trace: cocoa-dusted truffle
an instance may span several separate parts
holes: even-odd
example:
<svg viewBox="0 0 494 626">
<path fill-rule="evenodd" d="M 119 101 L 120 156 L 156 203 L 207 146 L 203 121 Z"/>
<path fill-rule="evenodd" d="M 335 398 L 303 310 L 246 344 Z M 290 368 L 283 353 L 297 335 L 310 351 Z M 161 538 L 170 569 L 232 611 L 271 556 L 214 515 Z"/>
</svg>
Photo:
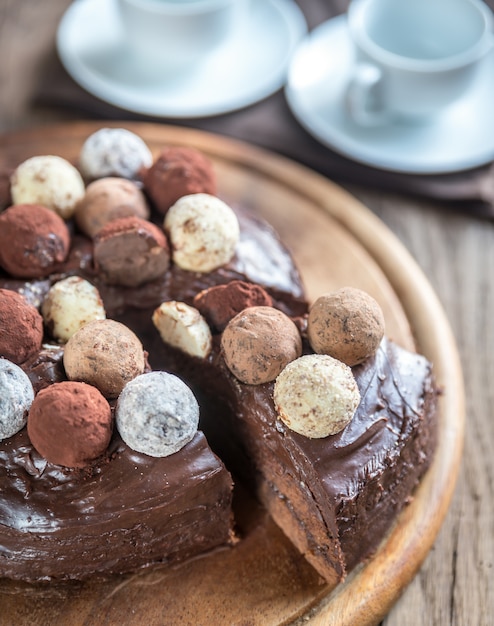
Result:
<svg viewBox="0 0 494 626">
<path fill-rule="evenodd" d="M 84 182 L 78 170 L 66 160 L 58 156 L 52 155 L 32 156 L 19 165 L 11 176 L 11 193 L 14 204 L 40 204 L 54 211 L 65 220 L 71 218 L 76 204 L 84 194 Z"/>
<path fill-rule="evenodd" d="M 27 426 L 29 438 L 38 452 L 51 463 L 68 467 L 81 468 L 102 455 L 108 446 L 112 433 L 112 416 L 109 403 L 95 387 L 81 382 L 64 381 L 52 385 L 38 392 L 31 406 Z"/>
<path fill-rule="evenodd" d="M 55 213 L 42 205 L 34 204 L 18 204 L 10 207 L 0 215 L 0 266 L 15 278 L 40 278 L 53 273 L 66 258 L 70 247 L 70 234 L 64 221 Z"/>
<path fill-rule="evenodd" d="M 138 375 L 143 373 L 145 368 L 145 354 L 141 343 L 135 334 L 123 324 L 113 320 L 107 319 L 92 321 L 85 325 L 70 337 L 65 347 L 63 362 L 67 376 L 70 380 L 86 382 L 98 388 L 106 398 L 116 398 L 127 383 Z"/>
<path fill-rule="evenodd" d="M 357 365 L 375 353 L 384 335 L 384 317 L 381 309 L 375 299 L 365 292 L 356 288 L 346 287 L 321 296 L 314 302 L 309 312 L 307 333 L 310 344 L 316 353 L 329 355 L 351 366 Z"/>
<path fill-rule="evenodd" d="M 0 288 L 0 355 L 19 365 L 37 353 L 41 348 L 43 337 L 43 318 L 36 308 L 28 303 L 23 296 L 16 292 Z"/>
<path fill-rule="evenodd" d="M 197 293 L 194 299 L 194 305 L 205 318 L 213 329 L 222 332 L 230 320 L 243 310 L 250 307 L 257 306 L 272 306 L 272 297 L 259 285 L 239 280 L 235 280 L 227 284 L 214 286 Z"/>
<path fill-rule="evenodd" d="M 90 135 L 83 144 L 79 157 L 79 167 L 86 178 L 91 179 L 114 176 L 132 179 L 137 179 L 142 168 L 148 168 L 152 163 L 152 154 L 143 140 L 136 134 L 126 129 L 120 128 L 102 128 Z"/>
<path fill-rule="evenodd" d="M 131 287 L 135 287 L 155 279 L 163 275 L 169 267 L 170 261 L 170 254 L 167 240 L 163 232 L 155 225 L 148 221 L 135 217 L 125 217 L 110 222 L 97 233 L 94 242 L 94 259 L 96 268 L 99 274 L 106 283 Z"/>
<path fill-rule="evenodd" d="M 93 238 L 99 230 L 109 222 L 116 219 L 133 215 L 145 219 L 149 218 L 150 211 L 145 197 L 143 193 L 134 182 L 120 178 L 108 177 L 96 180 L 88 185 L 84 195 L 76 206 L 74 216 L 77 225 L 82 232 Z"/>
<path fill-rule="evenodd" d="M 163 149 L 153 164 L 148 170 L 143 172 L 143 179 L 144 187 L 157 209 L 163 214 L 182 196 L 198 193 L 216 194 L 216 177 L 211 162 L 200 152 L 190 147 L 175 147 L 171 146 Z"/>
<path fill-rule="evenodd" d="M 233 318 L 224 330 L 221 341 L 221 345 L 226 364 L 233 374 L 242 382 L 249 384 L 260 384 L 274 380 L 285 366 L 291 361 L 299 357 L 302 352 L 302 343 L 300 334 L 294 322 L 286 315 L 275 308 L 263 306 L 258 306 L 246 309 Z"/>
</svg>

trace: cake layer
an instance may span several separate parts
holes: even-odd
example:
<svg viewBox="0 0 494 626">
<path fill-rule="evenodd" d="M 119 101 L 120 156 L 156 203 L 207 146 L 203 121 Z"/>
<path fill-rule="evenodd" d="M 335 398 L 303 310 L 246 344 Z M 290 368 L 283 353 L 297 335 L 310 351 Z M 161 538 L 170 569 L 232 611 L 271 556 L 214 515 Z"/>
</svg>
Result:
<svg viewBox="0 0 494 626">
<path fill-rule="evenodd" d="M 163 458 L 154 458 L 131 451 L 116 434 L 103 460 L 83 470 L 66 469 L 49 463 L 34 451 L 25 430 L 0 443 L 0 474 L 4 477 L 0 494 L 0 572 L 2 576 L 29 581 L 79 579 L 106 574 L 129 572 L 157 564 L 177 562 L 230 543 L 231 505 L 231 480 L 223 465 L 211 451 L 201 432 L 177 454 Z"/>
</svg>

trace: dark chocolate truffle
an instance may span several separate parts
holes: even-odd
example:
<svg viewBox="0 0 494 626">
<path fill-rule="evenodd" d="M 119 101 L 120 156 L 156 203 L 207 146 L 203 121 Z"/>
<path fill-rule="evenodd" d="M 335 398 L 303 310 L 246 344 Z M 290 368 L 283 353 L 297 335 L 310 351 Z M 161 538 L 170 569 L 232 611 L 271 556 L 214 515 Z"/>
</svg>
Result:
<svg viewBox="0 0 494 626">
<path fill-rule="evenodd" d="M 272 298 L 260 285 L 249 283 L 239 280 L 235 280 L 227 284 L 214 286 L 197 293 L 194 299 L 194 305 L 205 318 L 213 329 L 220 332 L 224 330 L 230 320 L 243 310 L 250 307 L 257 306 L 272 306 Z"/>
<path fill-rule="evenodd" d="M 19 365 L 37 353 L 41 347 L 43 336 L 43 318 L 36 308 L 28 303 L 23 296 L 16 292 L 0 288 L 0 355 Z"/>
<path fill-rule="evenodd" d="M 161 151 L 157 159 L 149 169 L 143 172 L 143 179 L 144 187 L 158 211 L 165 214 L 176 201 L 183 196 L 198 193 L 216 194 L 216 177 L 211 162 L 201 153 L 193 148 L 185 147 L 167 147 Z"/>
<path fill-rule="evenodd" d="M 63 219 L 53 211 L 41 205 L 35 204 L 18 204 L 10 207 L 0 215 L 0 266 L 14 277 L 23 278 L 38 278 L 46 276 L 55 271 L 56 267 L 64 261 L 68 253 L 70 245 L 70 235 L 67 227 Z"/>
<path fill-rule="evenodd" d="M 52 385 L 42 390 L 36 396 L 29 411 L 27 430 L 32 443 L 38 452 L 51 463 L 68 467 L 81 468 L 102 455 L 108 446 L 112 435 L 112 416 L 109 403 L 95 387 L 82 382 L 63 381 Z"/>
</svg>

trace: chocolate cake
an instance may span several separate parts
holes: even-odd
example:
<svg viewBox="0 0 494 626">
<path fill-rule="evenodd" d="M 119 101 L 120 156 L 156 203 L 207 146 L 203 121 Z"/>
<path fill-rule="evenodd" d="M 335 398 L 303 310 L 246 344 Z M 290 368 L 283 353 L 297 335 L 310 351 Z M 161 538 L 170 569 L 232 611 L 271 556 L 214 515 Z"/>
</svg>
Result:
<svg viewBox="0 0 494 626">
<path fill-rule="evenodd" d="M 0 441 L 0 473 L 5 479 L 0 495 L 0 576 L 29 581 L 76 579 L 133 571 L 158 564 L 178 562 L 233 542 L 230 470 L 235 480 L 248 484 L 287 536 L 329 583 L 336 583 L 374 551 L 427 468 L 435 443 L 435 392 L 430 364 L 422 357 L 402 349 L 385 338 L 358 363 L 340 364 L 355 383 L 359 401 L 346 426 L 328 436 L 309 437 L 294 430 L 276 402 L 277 374 L 247 382 L 229 361 L 225 337 L 246 306 L 253 313 L 286 318 L 295 345 L 288 360 L 283 354 L 277 372 L 282 372 L 288 363 L 315 353 L 308 326 L 309 306 L 305 301 L 301 279 L 290 255 L 270 226 L 239 206 L 232 207 L 240 228 L 233 255 L 212 269 L 187 269 L 188 258 L 179 264 L 170 251 L 180 247 L 170 225 L 166 231 L 169 244 L 140 222 L 143 211 L 118 228 L 101 224 L 98 231 L 88 234 L 77 211 L 84 201 L 80 196 L 70 217 L 62 209 L 71 234 L 71 250 L 62 262 L 52 258 L 41 275 L 12 275 L 0 252 L 0 288 L 20 293 L 31 306 L 41 309 L 53 284 L 73 275 L 96 287 L 108 318 L 124 325 L 142 341 L 146 362 L 145 370 L 164 370 L 180 377 L 192 389 L 200 407 L 200 430 L 178 452 L 159 458 L 131 448 L 116 427 L 105 452 L 78 467 L 65 467 L 43 457 L 31 441 L 27 427 Z M 183 150 L 175 161 L 166 149 L 153 166 L 132 174 L 143 178 L 153 224 L 171 224 L 180 180 L 190 180 Z M 161 275 L 132 284 L 113 284 L 113 273 L 103 272 L 95 249 L 99 242 L 123 235 L 123 246 L 129 246 L 128 234 L 144 256 L 142 272 L 150 272 L 150 249 L 172 255 Z M 54 341 L 54 315 L 45 320 L 44 344 L 19 364 L 30 380 L 36 394 L 67 379 L 64 340 Z M 167 327 L 170 316 L 189 314 L 189 308 L 208 324 L 208 347 L 194 354 L 179 341 L 172 341 Z M 194 157 L 202 169 L 200 179 L 207 177 L 207 204 L 214 189 L 202 157 Z M 227 305 L 219 289 L 241 294 L 239 302 Z M 38 202 L 16 195 L 15 179 L 11 190 L 13 204 Z M 118 393 L 107 397 L 113 413 L 118 412 Z M 165 181 L 173 181 L 173 189 L 157 198 Z M 136 215 L 127 209 L 114 219 Z M 163 198 L 173 197 L 173 211 Z M 202 194 L 196 186 L 188 197 Z M 173 310 L 159 309 L 168 302 Z"/>
</svg>

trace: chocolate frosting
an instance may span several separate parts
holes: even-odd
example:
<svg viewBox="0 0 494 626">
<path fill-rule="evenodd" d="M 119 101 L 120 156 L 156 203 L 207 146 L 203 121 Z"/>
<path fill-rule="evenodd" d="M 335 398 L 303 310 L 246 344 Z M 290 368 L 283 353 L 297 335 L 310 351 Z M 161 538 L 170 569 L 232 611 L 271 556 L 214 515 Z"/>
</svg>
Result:
<svg viewBox="0 0 494 626">
<path fill-rule="evenodd" d="M 407 351 L 385 338 L 375 355 L 353 369 L 362 399 L 353 420 L 339 434 L 320 439 L 310 439 L 293 432 L 278 419 L 273 402 L 273 383 L 258 385 L 240 385 L 225 366 L 217 337 L 215 348 L 207 363 L 188 359 L 178 352 L 167 349 L 155 354 L 155 358 L 172 371 L 186 371 L 204 408 L 202 426 L 208 435 L 208 441 L 237 477 L 252 484 L 261 500 L 282 528 L 327 581 L 338 582 L 358 563 L 372 555 L 429 465 L 435 445 L 436 429 L 436 395 L 430 363 L 423 356 Z"/>
<path fill-rule="evenodd" d="M 261 501 L 299 549 L 329 582 L 338 582 L 358 562 L 372 554 L 427 467 L 434 447 L 434 392 L 429 364 L 424 358 L 408 352 L 385 340 L 375 357 L 353 369 L 363 398 L 354 420 L 340 434 L 321 440 L 310 440 L 290 431 L 277 419 L 272 399 L 272 384 L 241 385 L 226 368 L 220 348 L 220 335 L 215 335 L 213 353 L 205 360 L 189 357 L 164 345 L 150 322 L 151 313 L 162 300 L 177 299 L 191 304 L 198 291 L 236 279 L 262 283 L 273 298 L 275 306 L 295 317 L 307 312 L 301 283 L 290 256 L 269 227 L 257 219 L 239 212 L 242 236 L 235 258 L 226 266 L 207 275 L 188 272 L 173 266 L 163 279 L 135 288 L 110 287 L 100 282 L 93 269 L 90 240 L 75 237 L 66 271 L 88 278 L 99 287 L 109 316 L 123 322 L 140 336 L 152 367 L 175 372 L 192 385 L 201 405 L 201 428 L 206 431 L 210 445 L 236 474 L 254 486 Z M 157 562 L 180 560 L 230 541 L 230 477 L 208 446 L 201 432 L 180 453 L 158 460 L 131 451 L 115 433 L 106 455 L 84 470 L 69 470 L 48 463 L 34 451 L 24 430 L 0 444 L 0 474 L 9 477 L 0 493 L 0 574 L 26 580 L 77 578 L 139 569 Z M 24 366 L 38 389 L 64 376 L 60 361 L 62 350 L 51 347 Z M 0 286 L 21 290 L 31 301 L 39 301 L 55 277 L 29 284 L 0 277 Z"/>
<path fill-rule="evenodd" d="M 30 581 L 61 579 L 81 579 L 91 576 L 132 571 L 158 563 L 173 563 L 230 542 L 231 481 L 221 462 L 214 456 L 201 432 L 177 454 L 163 458 L 154 458 L 131 451 L 115 434 L 105 457 L 85 470 L 69 469 L 49 463 L 34 450 L 25 430 L 0 444 L 0 471 L 4 478 L 0 495 L 0 571 L 2 576 Z"/>
<path fill-rule="evenodd" d="M 169 457 L 157 459 L 131 451 L 115 432 L 105 456 L 83 469 L 69 469 L 49 463 L 35 451 L 24 428 L 16 435 L 0 443 L 0 475 L 5 476 L 0 493 L 0 576 L 29 581 L 76 579 L 132 571 L 162 563 L 174 563 L 232 542 L 231 517 L 232 484 L 230 475 L 212 451 L 201 431 L 179 452 Z M 155 341 L 162 350 L 163 345 L 151 323 L 151 312 L 164 300 L 176 299 L 192 303 L 194 296 L 202 289 L 234 279 L 253 281 L 265 280 L 279 305 L 289 311 L 305 311 L 305 305 L 300 278 L 289 255 L 270 227 L 256 218 L 241 214 L 240 219 L 243 232 L 236 256 L 228 265 L 206 275 L 188 272 L 172 266 L 163 278 L 136 288 L 109 286 L 99 279 L 94 269 L 91 240 L 76 234 L 63 272 L 42 280 L 20 281 L 0 274 L 0 286 L 20 292 L 35 306 L 39 306 L 52 283 L 68 274 L 77 274 L 89 280 L 99 288 L 109 317 L 122 321 L 138 333 L 147 349 L 153 350 Z M 62 361 L 64 347 L 45 343 L 40 353 L 22 364 L 36 391 L 66 378 Z M 153 365 L 161 369 L 159 353 Z"/>
</svg>

